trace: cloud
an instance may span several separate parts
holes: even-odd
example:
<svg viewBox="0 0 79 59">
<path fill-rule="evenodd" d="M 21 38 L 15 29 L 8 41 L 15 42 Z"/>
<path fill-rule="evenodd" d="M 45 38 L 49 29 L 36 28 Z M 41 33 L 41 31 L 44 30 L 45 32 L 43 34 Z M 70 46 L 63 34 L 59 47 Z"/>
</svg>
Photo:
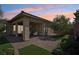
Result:
<svg viewBox="0 0 79 59">
<path fill-rule="evenodd" d="M 18 14 L 20 12 L 12 11 L 10 12 L 8 12 L 4 13 L 4 18 L 8 18 L 6 19 L 9 20 Z"/>
<path fill-rule="evenodd" d="M 29 12 L 27 13 L 36 12 L 40 10 L 45 10 L 53 6 L 56 6 L 56 4 L 51 4 L 49 5 L 50 4 L 42 6 L 35 7 L 23 8 L 14 10 L 7 12 L 4 13 L 4 17 L 8 19 L 10 19 L 14 17 L 16 15 L 22 11 Z"/>
<path fill-rule="evenodd" d="M 23 10 L 24 11 L 29 13 L 33 12 L 37 12 L 48 9 L 52 7 L 57 7 L 61 5 L 55 4 L 46 4 L 48 5 L 34 7 L 24 8 L 14 10 L 7 12 L 4 13 L 4 17 L 8 19 L 9 20 L 15 16 Z M 38 16 L 46 19 L 50 21 L 54 20 L 52 19 L 54 18 L 58 15 L 62 15 L 62 14 L 66 16 L 68 18 L 74 18 L 75 16 L 74 17 L 73 12 L 53 12 L 47 11 L 47 13 L 43 13 L 38 15 Z M 60 10 L 64 11 L 61 9 L 57 9 L 57 11 L 62 11 Z"/>
<path fill-rule="evenodd" d="M 58 15 L 63 15 L 67 17 L 68 18 L 75 18 L 74 14 L 72 13 L 74 12 L 62 12 L 56 13 L 58 12 L 54 13 L 56 12 L 49 12 L 51 13 L 40 14 L 39 16 L 43 18 L 50 20 L 48 21 L 53 21 L 53 17 L 54 18 Z"/>
<path fill-rule="evenodd" d="M 22 10 L 26 12 L 31 12 L 35 11 L 44 10 L 49 9 L 47 8 L 58 6 L 55 4 L 49 4 L 51 5 L 48 4 L 46 5 L 35 7 L 25 8 L 17 9 L 17 11 L 21 11 Z"/>
<path fill-rule="evenodd" d="M 38 7 L 34 8 L 29 8 L 17 9 L 9 12 L 5 12 L 4 15 L 5 18 L 10 19 L 12 18 L 22 11 L 24 11 L 30 13 L 35 11 L 42 10 L 42 8 L 36 8 Z"/>
</svg>

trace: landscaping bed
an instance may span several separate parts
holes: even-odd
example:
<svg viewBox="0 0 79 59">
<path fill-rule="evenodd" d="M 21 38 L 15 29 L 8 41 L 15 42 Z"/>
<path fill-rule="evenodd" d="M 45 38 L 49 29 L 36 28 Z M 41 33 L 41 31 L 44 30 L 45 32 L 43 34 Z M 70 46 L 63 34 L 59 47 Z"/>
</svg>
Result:
<svg viewBox="0 0 79 59">
<path fill-rule="evenodd" d="M 12 46 L 9 41 L 4 37 L 6 36 L 0 35 L 0 55 L 13 55 L 14 54 L 14 50 Z"/>
<path fill-rule="evenodd" d="M 61 38 L 62 38 L 66 35 L 46 35 L 48 36 L 43 36 L 39 37 L 39 39 L 44 40 L 48 40 L 52 41 L 61 40 Z"/>
</svg>

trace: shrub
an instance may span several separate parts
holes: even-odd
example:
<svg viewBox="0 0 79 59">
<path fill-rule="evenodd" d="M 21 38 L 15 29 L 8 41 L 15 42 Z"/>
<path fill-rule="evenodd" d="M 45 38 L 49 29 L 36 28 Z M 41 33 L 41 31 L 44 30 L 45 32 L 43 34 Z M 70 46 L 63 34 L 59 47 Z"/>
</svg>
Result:
<svg viewBox="0 0 79 59">
<path fill-rule="evenodd" d="M 0 44 L 2 44 L 9 43 L 9 42 L 5 36 L 4 37 L 3 32 L 0 36 Z"/>
<path fill-rule="evenodd" d="M 10 48 L 6 49 L 3 49 L 7 56 L 8 55 L 14 55 L 14 48 Z"/>
<path fill-rule="evenodd" d="M 65 55 L 79 55 L 79 38 L 75 39 L 73 39 L 70 37 L 66 38 L 63 38 L 61 42 L 59 47 L 54 50 L 53 50 L 52 54 L 56 54 L 56 55 L 60 54 Z"/>
<path fill-rule="evenodd" d="M 14 49 L 12 48 L 9 48 L 5 49 L 0 49 L 0 55 L 14 55 Z"/>
</svg>

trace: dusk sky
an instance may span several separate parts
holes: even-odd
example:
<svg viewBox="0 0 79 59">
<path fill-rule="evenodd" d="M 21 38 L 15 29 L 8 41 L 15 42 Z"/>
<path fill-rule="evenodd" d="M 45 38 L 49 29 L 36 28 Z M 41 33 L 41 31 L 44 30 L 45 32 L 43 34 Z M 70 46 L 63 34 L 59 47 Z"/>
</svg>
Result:
<svg viewBox="0 0 79 59">
<path fill-rule="evenodd" d="M 15 16 L 23 10 L 24 11 L 37 16 L 44 18 L 50 21 L 54 20 L 53 19 L 54 17 L 55 19 L 56 15 L 62 15 L 62 14 L 71 19 L 75 18 L 74 17 L 73 13 L 78 9 L 79 9 L 79 4 L 3 4 L 1 5 L 4 12 L 4 17 L 10 19 Z"/>
</svg>

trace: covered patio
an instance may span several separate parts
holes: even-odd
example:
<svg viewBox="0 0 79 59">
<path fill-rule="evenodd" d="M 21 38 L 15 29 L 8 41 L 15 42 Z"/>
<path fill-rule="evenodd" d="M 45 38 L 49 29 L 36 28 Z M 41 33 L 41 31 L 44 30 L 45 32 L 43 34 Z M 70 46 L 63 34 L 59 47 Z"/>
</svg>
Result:
<svg viewBox="0 0 79 59">
<path fill-rule="evenodd" d="M 21 36 L 24 41 L 29 40 L 31 40 L 28 38 L 35 36 L 40 36 L 47 35 L 48 29 L 48 24 L 51 23 L 51 22 L 47 20 L 33 15 L 25 12 L 23 11 L 21 11 L 21 13 L 17 15 L 9 21 L 8 21 L 6 29 L 7 34 L 15 34 L 15 36 L 19 36 L 17 35 Z"/>
</svg>

